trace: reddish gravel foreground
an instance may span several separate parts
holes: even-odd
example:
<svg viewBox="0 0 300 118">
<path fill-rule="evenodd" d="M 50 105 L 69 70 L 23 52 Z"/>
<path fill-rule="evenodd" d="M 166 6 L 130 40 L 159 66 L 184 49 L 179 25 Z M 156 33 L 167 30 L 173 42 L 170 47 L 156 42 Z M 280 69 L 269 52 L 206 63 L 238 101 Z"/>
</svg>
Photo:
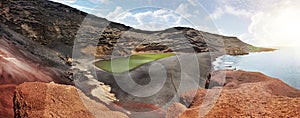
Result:
<svg viewBox="0 0 300 118">
<path fill-rule="evenodd" d="M 189 94 L 194 92 L 187 92 L 181 96 L 187 101 L 193 101 L 192 105 L 185 111 L 181 114 L 180 118 L 197 118 L 203 116 L 208 118 L 225 117 L 223 118 L 232 117 L 237 117 L 235 118 L 244 117 L 289 117 L 300 118 L 300 91 L 296 89 L 289 86 L 281 81 L 277 79 L 266 76 L 260 73 L 254 72 L 234 71 L 226 70 L 226 80 L 225 85 L 217 101 L 214 105 L 211 110 L 204 109 L 201 106 L 208 90 L 202 89 L 198 89 L 195 98 L 189 97 Z M 225 71 L 219 71 L 213 74 L 212 81 L 216 81 L 221 82 L 219 77 Z M 212 92 L 217 92 L 220 87 L 215 87 L 209 91 Z M 200 114 L 199 110 L 202 113 L 208 113 L 206 114 Z"/>
</svg>

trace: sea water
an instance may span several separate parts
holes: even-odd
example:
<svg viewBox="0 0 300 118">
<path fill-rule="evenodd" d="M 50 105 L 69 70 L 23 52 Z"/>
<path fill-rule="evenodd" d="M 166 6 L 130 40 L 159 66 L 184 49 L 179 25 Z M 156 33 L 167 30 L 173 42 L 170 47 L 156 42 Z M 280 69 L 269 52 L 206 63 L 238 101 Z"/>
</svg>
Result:
<svg viewBox="0 0 300 118">
<path fill-rule="evenodd" d="M 232 69 L 243 70 L 247 71 L 260 72 L 269 76 L 280 79 L 291 86 L 295 88 L 300 89 L 300 50 L 299 52 L 300 48 L 299 49 L 295 48 L 282 48 L 276 51 L 268 52 L 251 53 L 248 55 L 237 56 L 233 56 L 225 55 L 218 58 L 217 58 L 215 62 L 213 62 L 215 71 L 216 70 L 225 69 Z"/>
</svg>

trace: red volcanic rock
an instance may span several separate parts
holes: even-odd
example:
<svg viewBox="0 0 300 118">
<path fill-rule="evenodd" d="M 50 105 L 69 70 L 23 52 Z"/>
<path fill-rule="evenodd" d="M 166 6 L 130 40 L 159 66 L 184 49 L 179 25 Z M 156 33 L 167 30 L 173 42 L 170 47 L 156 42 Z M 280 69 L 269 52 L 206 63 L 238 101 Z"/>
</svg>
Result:
<svg viewBox="0 0 300 118">
<path fill-rule="evenodd" d="M 8 118 L 13 117 L 14 112 L 13 111 L 13 103 L 12 101 L 13 97 L 13 93 L 15 89 L 16 85 L 11 84 L 8 84 L 4 85 L 0 85 L 0 113 L 1 118 L 3 117 Z"/>
<path fill-rule="evenodd" d="M 14 86 L 15 86 L 24 82 L 30 82 L 34 81 L 47 82 L 53 81 L 58 83 L 71 84 L 70 80 L 63 78 L 64 71 L 57 67 L 51 66 L 48 61 L 43 60 L 48 56 L 48 58 L 54 58 L 57 54 L 47 48 L 43 49 L 41 47 L 34 45 L 34 43 L 28 41 L 23 37 L 8 29 L 4 27 L 0 24 L 0 92 L 1 90 L 0 97 L 1 104 L 0 107 L 0 116 L 4 116 L 7 118 L 13 117 L 13 105 L 12 107 L 13 101 L 12 97 L 14 90 Z M 35 53 L 44 54 L 44 58 L 40 57 L 42 56 Z M 48 55 L 53 55 L 49 57 Z M 57 62 L 60 60 L 56 60 Z M 31 49 L 31 51 L 28 50 Z"/>
<path fill-rule="evenodd" d="M 197 100 L 203 100 L 206 94 L 207 90 L 208 89 L 200 89 L 196 90 L 191 90 L 184 93 L 180 96 L 181 102 L 182 103 L 188 107 L 192 107 L 191 104 L 192 103 L 196 101 Z"/>
<path fill-rule="evenodd" d="M 169 107 L 167 111 L 166 118 L 177 118 L 187 109 L 183 104 L 175 102 L 176 103 L 174 103 Z"/>
<path fill-rule="evenodd" d="M 15 117 L 27 117 L 31 118 L 40 117 L 56 117 L 73 118 L 71 117 L 82 118 L 102 117 L 109 118 L 126 118 L 127 116 L 121 112 L 113 111 L 109 110 L 105 105 L 98 103 L 92 100 L 87 97 L 79 90 L 72 86 L 66 85 L 62 85 L 51 83 L 27 82 L 26 83 L 19 85 L 16 89 L 14 101 Z"/>
<path fill-rule="evenodd" d="M 56 76 L 54 71 L 51 71 L 51 68 L 46 67 L 34 62 L 35 58 L 35 57 L 28 53 L 24 52 L 21 50 L 4 38 L 0 37 L 0 92 L 0 102 L 1 100 L 0 109 L 0 116 L 2 116 L 8 118 L 13 117 L 13 93 L 16 85 L 29 81 L 39 81 L 44 82 L 57 81 L 58 82 L 62 80 L 52 79 L 52 78 Z"/>
<path fill-rule="evenodd" d="M 235 71 L 226 71 L 226 79 L 225 86 L 222 91 L 220 96 L 212 108 L 213 109 L 208 110 L 207 114 L 200 114 L 200 110 L 206 110 L 202 107 L 205 94 L 208 90 L 198 89 L 191 105 L 187 110 L 182 113 L 181 118 L 197 118 L 201 116 L 210 118 L 221 117 L 300 117 L 300 91 L 296 89 L 289 86 L 281 81 L 277 79 L 266 76 L 260 73 L 255 72 Z M 213 81 L 219 81 L 218 74 L 225 72 L 218 71 L 214 74 L 212 78 Z M 190 100 L 189 94 L 194 92 L 193 90 L 182 95 L 186 100 Z M 209 90 L 213 92 L 218 90 L 218 88 L 214 89 Z"/>
<path fill-rule="evenodd" d="M 165 118 L 166 114 L 166 111 L 163 109 L 156 106 L 152 104 L 139 103 L 135 102 L 128 101 L 127 103 L 122 103 L 116 102 L 110 105 L 111 108 L 125 113 L 129 113 L 128 116 L 132 118 L 142 118 L 140 117 L 147 118 Z"/>
<path fill-rule="evenodd" d="M 60 77 L 59 71 L 61 71 L 57 68 L 48 66 L 45 63 L 47 62 L 42 61 L 39 56 L 33 54 L 24 49 L 22 46 L 13 44 L 11 40 L 0 35 L 0 84 L 20 84 L 24 82 L 33 81 L 37 81 L 48 82 L 53 81 L 61 83 L 67 83 L 69 82 Z M 54 53 L 50 51 L 49 49 L 49 53 Z M 1 26 L 0 29 L 2 28 Z M 62 79 L 57 79 L 60 78 Z"/>
</svg>

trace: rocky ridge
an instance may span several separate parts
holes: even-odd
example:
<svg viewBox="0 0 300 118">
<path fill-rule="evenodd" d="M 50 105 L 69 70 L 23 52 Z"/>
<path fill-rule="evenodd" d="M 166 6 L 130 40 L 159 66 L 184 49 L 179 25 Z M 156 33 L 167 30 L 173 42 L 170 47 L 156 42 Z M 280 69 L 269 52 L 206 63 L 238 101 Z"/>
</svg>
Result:
<svg viewBox="0 0 300 118">
<path fill-rule="evenodd" d="M 161 31 L 145 31 L 136 29 L 117 23 L 108 21 L 108 20 L 91 15 L 65 5 L 45 0 L 32 0 L 28 1 L 20 0 L 6 0 L 1 1 L 0 12 L 0 19 L 1 23 L 25 37 L 37 42 L 42 45 L 44 45 L 65 55 L 72 55 L 71 49 L 74 44 L 74 40 L 77 40 L 76 37 L 80 37 L 85 41 L 93 40 L 98 43 L 93 45 L 88 43 L 82 45 L 82 49 L 86 50 L 95 50 L 94 55 L 99 56 L 111 55 L 113 50 L 117 48 L 118 49 L 116 54 L 123 55 L 127 55 L 135 53 L 142 53 L 149 52 L 154 53 L 177 52 L 191 52 L 186 48 L 191 48 L 198 53 L 202 52 L 225 51 L 229 54 L 233 55 L 248 54 L 251 50 L 252 46 L 241 41 L 237 38 L 218 35 L 196 30 L 191 28 L 181 27 L 172 28 Z M 89 35 L 80 36 L 81 32 L 76 32 L 79 30 L 85 30 L 84 28 L 88 29 L 82 34 L 87 34 Z M 186 45 L 182 45 L 182 43 L 189 43 Z M 125 49 L 119 48 L 120 47 L 126 47 Z M 91 22 L 87 20 L 92 19 Z M 81 29 L 80 26 L 84 26 Z M 142 38 L 144 37 L 150 37 L 148 38 Z"/>
</svg>

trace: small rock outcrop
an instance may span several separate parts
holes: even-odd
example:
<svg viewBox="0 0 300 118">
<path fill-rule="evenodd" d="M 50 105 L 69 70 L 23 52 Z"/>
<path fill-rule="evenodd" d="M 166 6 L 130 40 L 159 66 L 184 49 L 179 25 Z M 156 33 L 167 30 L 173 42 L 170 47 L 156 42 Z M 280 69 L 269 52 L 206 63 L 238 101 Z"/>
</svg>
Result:
<svg viewBox="0 0 300 118">
<path fill-rule="evenodd" d="M 17 86 L 14 97 L 14 107 L 15 117 L 19 118 L 23 118 L 30 117 L 28 118 L 41 117 L 46 117 L 50 118 L 54 117 L 75 118 L 89 118 L 100 117 L 111 118 L 109 117 L 118 118 L 128 118 L 125 114 L 116 111 L 112 111 L 104 105 L 100 103 L 94 101 L 85 96 L 81 91 L 72 86 L 66 85 L 61 85 L 53 83 L 28 82 L 27 82 Z"/>
<path fill-rule="evenodd" d="M 0 102 L 0 117 L 9 118 L 13 117 L 14 114 L 13 109 L 13 105 L 12 98 L 13 100 L 13 95 L 16 85 L 12 84 L 8 85 L 8 84 L 4 85 L 0 85 L 0 99 L 1 97 Z"/>
<path fill-rule="evenodd" d="M 167 111 L 166 118 L 177 118 L 187 109 L 183 104 L 175 102 L 176 103 L 174 103 L 169 107 Z"/>
</svg>

